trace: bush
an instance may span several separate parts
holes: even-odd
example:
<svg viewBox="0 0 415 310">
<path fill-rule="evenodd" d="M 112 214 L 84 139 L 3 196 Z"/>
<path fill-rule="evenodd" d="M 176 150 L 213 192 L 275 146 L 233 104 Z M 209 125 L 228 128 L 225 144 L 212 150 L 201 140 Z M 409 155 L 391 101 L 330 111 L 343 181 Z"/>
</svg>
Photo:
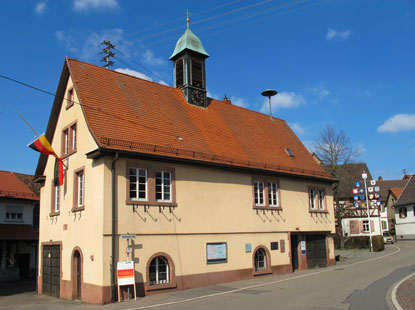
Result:
<svg viewBox="0 0 415 310">
<path fill-rule="evenodd" d="M 373 249 L 374 252 L 379 252 L 384 250 L 384 243 L 383 236 L 382 236 L 377 235 L 372 237 Z"/>
</svg>

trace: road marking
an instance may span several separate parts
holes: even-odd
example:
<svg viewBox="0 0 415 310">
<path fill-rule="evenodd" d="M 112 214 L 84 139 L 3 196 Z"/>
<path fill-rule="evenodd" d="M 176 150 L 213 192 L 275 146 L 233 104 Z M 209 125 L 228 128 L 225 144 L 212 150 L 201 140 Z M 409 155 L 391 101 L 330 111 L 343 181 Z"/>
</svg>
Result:
<svg viewBox="0 0 415 310">
<path fill-rule="evenodd" d="M 175 301 L 146 306 L 124 309 L 127 310 L 134 310 L 149 309 L 159 307 L 161 307 L 189 302 L 203 299 L 213 297 L 224 295 L 251 289 L 265 286 L 280 283 L 302 278 L 327 272 L 332 271 L 338 269 L 335 265 L 326 269 L 315 272 L 286 279 L 284 279 L 263 283 L 249 286 L 228 291 L 200 296 L 177 301 Z M 400 248 L 394 245 L 390 245 L 397 249 L 396 251 L 385 255 L 354 263 L 343 266 L 341 268 L 346 268 L 357 265 L 388 257 L 397 254 L 402 250 Z"/>
</svg>

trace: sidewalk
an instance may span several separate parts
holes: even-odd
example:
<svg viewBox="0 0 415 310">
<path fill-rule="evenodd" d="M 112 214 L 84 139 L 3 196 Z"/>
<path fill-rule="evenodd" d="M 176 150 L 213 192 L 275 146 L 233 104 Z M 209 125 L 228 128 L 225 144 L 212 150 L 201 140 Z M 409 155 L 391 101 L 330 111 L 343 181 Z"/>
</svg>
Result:
<svg viewBox="0 0 415 310">
<path fill-rule="evenodd" d="M 396 294 L 396 299 L 399 304 L 400 307 L 405 310 L 415 310 L 415 275 L 412 275 L 412 276 L 401 283 L 397 289 Z"/>
</svg>

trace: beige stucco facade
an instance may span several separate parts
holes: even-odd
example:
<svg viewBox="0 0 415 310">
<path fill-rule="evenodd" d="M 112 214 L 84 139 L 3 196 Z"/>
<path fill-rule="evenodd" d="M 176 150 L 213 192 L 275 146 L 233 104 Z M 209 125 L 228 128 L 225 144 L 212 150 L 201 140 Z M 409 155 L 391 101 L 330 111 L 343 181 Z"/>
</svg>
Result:
<svg viewBox="0 0 415 310">
<path fill-rule="evenodd" d="M 307 269 L 307 253 L 302 255 L 300 245 L 295 249 L 291 249 L 291 239 L 295 234 L 299 241 L 306 240 L 307 235 L 318 234 L 325 237 L 327 265 L 334 264 L 334 247 L 331 234 L 335 232 L 331 184 L 301 177 L 268 175 L 279 183 L 280 209 L 254 209 L 253 179 L 264 177 L 260 174 L 191 163 L 182 163 L 165 160 L 144 159 L 138 156 L 120 156 L 115 163 L 116 232 L 115 237 L 116 261 L 127 261 L 126 240 L 121 238 L 122 234 L 134 234 L 131 257 L 135 264 L 135 275 L 138 294 L 147 294 L 166 289 L 181 289 L 216 283 L 245 279 L 258 275 L 291 272 L 293 251 L 298 253 L 299 268 Z M 74 92 L 75 104 L 67 108 L 67 103 L 62 103 L 51 147 L 60 155 L 63 141 L 62 130 L 76 122 L 76 151 L 67 156 L 64 181 L 60 194 L 59 213 L 54 210 L 53 192 L 54 158 L 49 156 L 44 173 L 46 177 L 41 192 L 40 215 L 39 287 L 42 294 L 44 247 L 58 245 L 60 250 L 60 269 L 59 296 L 70 299 L 77 298 L 75 290 L 81 285 L 80 299 L 88 302 L 103 303 L 110 301 L 112 241 L 112 164 L 114 156 L 105 156 L 93 159 L 85 155 L 98 147 L 89 129 L 77 96 Z M 155 170 L 166 168 L 173 172 L 175 204 L 170 206 L 132 204 L 128 202 L 128 167 L 148 167 Z M 169 284 L 151 287 L 148 277 L 148 265 L 155 256 L 160 255 L 166 258 L 169 264 Z M 207 264 L 206 247 L 208 243 L 226 243 L 226 262 Z M 325 189 L 325 212 L 309 212 L 309 187 Z M 84 172 L 84 208 L 74 208 L 75 173 L 81 168 Z M 254 255 L 257 248 L 263 248 L 267 256 L 267 272 L 256 272 L 254 268 Z M 75 252 L 80 254 L 81 266 L 80 284 L 76 284 L 74 257 Z M 278 250 L 271 250 L 270 242 L 278 242 Z M 70 78 L 65 93 L 73 87 Z"/>
</svg>

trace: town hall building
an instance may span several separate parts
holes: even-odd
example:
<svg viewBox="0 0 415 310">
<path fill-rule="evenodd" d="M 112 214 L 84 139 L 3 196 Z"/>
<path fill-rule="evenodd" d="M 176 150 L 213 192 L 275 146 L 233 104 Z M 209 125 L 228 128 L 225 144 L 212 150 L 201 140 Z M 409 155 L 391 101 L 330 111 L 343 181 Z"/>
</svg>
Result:
<svg viewBox="0 0 415 310">
<path fill-rule="evenodd" d="M 117 263 L 132 260 L 138 296 L 253 278 L 333 265 L 335 261 L 332 235 L 335 231 L 332 191 L 333 178 L 317 163 L 284 120 L 233 105 L 229 99 L 219 100 L 206 97 L 206 60 L 209 56 L 198 37 L 187 27 L 170 58 L 173 62 L 174 88 L 99 67 L 73 59 L 65 59 L 46 133 L 53 148 L 65 163 L 63 186 L 54 181 L 54 159 L 40 155 L 35 178 L 41 184 L 40 205 L 39 264 L 38 293 L 99 304 L 109 303 L 117 297 Z M 136 236 L 130 238 L 128 250 L 125 235 Z"/>
</svg>

